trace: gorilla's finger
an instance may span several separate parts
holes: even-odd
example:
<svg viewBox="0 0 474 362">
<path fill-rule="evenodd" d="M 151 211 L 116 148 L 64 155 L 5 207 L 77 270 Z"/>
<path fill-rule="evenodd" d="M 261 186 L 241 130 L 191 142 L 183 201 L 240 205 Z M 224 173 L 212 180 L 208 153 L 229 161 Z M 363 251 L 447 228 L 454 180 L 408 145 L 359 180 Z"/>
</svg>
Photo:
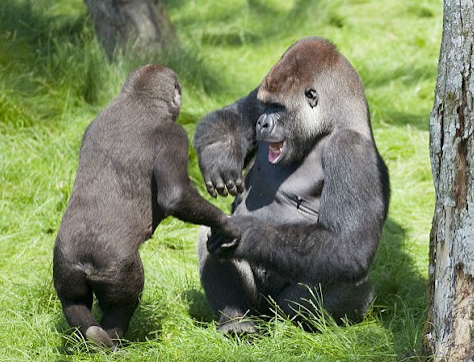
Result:
<svg viewBox="0 0 474 362">
<path fill-rule="evenodd" d="M 219 243 L 217 239 L 218 237 L 219 236 L 213 233 L 209 236 L 209 237 L 207 241 L 207 248 L 210 249 L 214 249 Z"/>
<path fill-rule="evenodd" d="M 220 248 L 220 244 L 221 244 L 217 237 L 213 236 L 215 237 L 210 238 L 207 243 L 207 249 L 210 254 L 214 254 Z"/>
<path fill-rule="evenodd" d="M 236 195 L 237 197 L 237 188 L 234 182 L 230 180 L 226 182 L 226 186 L 229 193 L 230 194 L 235 197 Z"/>
<path fill-rule="evenodd" d="M 213 244 L 209 242 L 206 245 L 207 250 L 209 253 L 210 254 L 214 254 L 215 250 L 216 250 L 216 246 Z"/>
<path fill-rule="evenodd" d="M 235 185 L 237 193 L 240 194 L 244 191 L 244 184 L 243 180 L 239 177 L 235 182 Z"/>
<path fill-rule="evenodd" d="M 214 183 L 214 184 L 218 194 L 225 197 L 226 195 L 227 197 L 228 193 L 223 180 L 219 177 L 218 179 L 217 177 Z"/>
<path fill-rule="evenodd" d="M 220 234 L 214 234 L 208 239 L 207 244 L 207 248 L 210 253 L 213 254 L 217 253 L 223 244 L 229 244 L 229 241 L 224 235 Z"/>
<path fill-rule="evenodd" d="M 232 258 L 233 255 L 237 245 L 238 245 L 238 241 L 237 243 L 236 240 L 231 241 L 233 242 L 228 242 L 220 245 L 220 247 L 215 250 L 214 255 L 219 258 L 226 259 Z"/>
<path fill-rule="evenodd" d="M 228 194 L 228 192 L 224 184 L 218 184 L 217 186 L 216 184 L 216 189 L 219 195 L 224 196 L 222 197 L 226 197 Z"/>
<path fill-rule="evenodd" d="M 206 187 L 208 192 L 212 197 L 217 198 L 217 193 L 213 184 L 211 181 L 206 181 Z"/>
<path fill-rule="evenodd" d="M 225 249 L 230 249 L 235 247 L 239 244 L 239 240 L 238 239 L 234 239 L 228 242 L 225 242 L 220 245 L 220 248 L 224 250 Z"/>
</svg>

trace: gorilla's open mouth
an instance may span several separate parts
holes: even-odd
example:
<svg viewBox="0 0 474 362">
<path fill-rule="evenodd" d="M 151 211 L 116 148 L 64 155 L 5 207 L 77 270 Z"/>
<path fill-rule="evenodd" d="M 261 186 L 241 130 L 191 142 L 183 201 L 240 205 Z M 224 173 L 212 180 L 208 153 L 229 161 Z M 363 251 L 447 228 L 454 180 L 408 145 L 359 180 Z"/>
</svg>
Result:
<svg viewBox="0 0 474 362">
<path fill-rule="evenodd" d="M 272 164 L 276 164 L 279 160 L 281 157 L 283 153 L 284 141 L 279 141 L 281 142 L 270 142 L 269 144 L 268 161 Z"/>
</svg>

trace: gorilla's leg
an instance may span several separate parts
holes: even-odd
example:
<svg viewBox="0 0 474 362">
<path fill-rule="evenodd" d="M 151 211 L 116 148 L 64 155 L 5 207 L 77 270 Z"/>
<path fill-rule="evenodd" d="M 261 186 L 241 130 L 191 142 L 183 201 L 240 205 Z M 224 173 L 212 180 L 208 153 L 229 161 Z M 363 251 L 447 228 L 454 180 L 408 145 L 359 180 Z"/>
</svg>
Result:
<svg viewBox="0 0 474 362">
<path fill-rule="evenodd" d="M 201 282 L 206 294 L 206 296 L 213 310 L 219 317 L 219 330 L 224 333 L 234 333 L 239 334 L 256 332 L 253 321 L 245 320 L 245 317 L 250 315 L 252 308 L 255 304 L 257 296 L 257 292 L 254 277 L 251 269 L 248 263 L 231 260 L 220 260 L 215 258 L 208 253 L 206 246 L 209 228 L 203 226 L 200 230 L 198 245 L 198 250 Z"/>
<path fill-rule="evenodd" d="M 94 288 L 99 303 L 103 312 L 103 316 L 101 322 L 101 326 L 107 333 L 111 339 L 122 339 L 128 327 L 131 318 L 139 302 L 139 298 L 144 286 L 144 274 L 142 264 L 137 252 L 134 258 L 123 262 L 124 267 L 114 273 L 109 274 L 114 278 Z"/>
<path fill-rule="evenodd" d="M 367 277 L 356 283 L 339 283 L 336 285 L 325 286 L 321 288 L 317 287 L 310 287 L 301 284 L 288 286 L 274 299 L 283 312 L 291 318 L 295 318 L 298 321 L 304 322 L 304 315 L 311 317 L 313 315 L 318 316 L 320 312 L 314 309 L 322 307 L 334 318 L 337 323 L 342 323 L 342 319 L 346 317 L 351 321 L 356 322 L 362 320 L 370 305 L 374 296 L 373 289 Z"/>
<path fill-rule="evenodd" d="M 73 327 L 77 327 L 82 335 L 86 336 L 87 329 L 91 326 L 98 326 L 97 322 L 91 313 L 91 309 L 93 301 L 93 292 L 86 280 L 86 274 L 84 271 L 64 263 L 56 263 L 54 268 L 55 282 L 55 286 L 60 300 L 62 304 L 62 308 L 69 325 Z"/>
<path fill-rule="evenodd" d="M 130 320 L 139 302 L 139 293 L 135 296 L 127 303 L 115 303 L 110 305 L 105 312 L 103 317 L 101 321 L 101 325 L 103 329 L 107 332 L 108 336 L 113 339 L 122 339 L 129 325 Z"/>
<path fill-rule="evenodd" d="M 91 312 L 93 301 L 93 290 L 88 281 L 87 271 L 81 268 L 74 267 L 75 263 L 65 263 L 59 258 L 55 258 L 54 273 L 55 286 L 63 307 L 63 311 L 70 326 L 78 328 L 80 333 L 90 341 L 99 346 L 105 346 L 109 348 L 113 348 L 113 342 L 104 330 L 101 328 Z"/>
<path fill-rule="evenodd" d="M 323 289 L 323 306 L 333 317 L 339 323 L 346 317 L 353 322 L 360 322 L 366 314 L 374 298 L 374 290 L 367 276 L 361 280 L 355 283 L 342 283 Z"/>
<path fill-rule="evenodd" d="M 69 298 L 62 295 L 59 297 L 62 303 L 64 313 L 69 325 L 74 327 L 78 327 L 80 333 L 84 336 L 86 335 L 86 330 L 91 326 L 97 326 L 98 324 L 91 312 L 92 302 L 93 300 L 92 291 L 86 295 Z"/>
</svg>

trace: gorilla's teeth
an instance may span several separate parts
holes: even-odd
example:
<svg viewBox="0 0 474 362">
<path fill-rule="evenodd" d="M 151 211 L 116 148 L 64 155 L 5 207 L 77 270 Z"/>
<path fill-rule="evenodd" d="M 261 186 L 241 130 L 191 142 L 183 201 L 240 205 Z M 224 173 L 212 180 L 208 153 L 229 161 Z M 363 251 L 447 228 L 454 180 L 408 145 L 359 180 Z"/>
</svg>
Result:
<svg viewBox="0 0 474 362">
<path fill-rule="evenodd" d="M 284 141 L 279 141 L 281 142 L 270 143 L 269 146 L 270 150 L 273 152 L 282 152 L 283 147 L 284 143 Z"/>
<path fill-rule="evenodd" d="M 273 164 L 277 162 L 282 154 L 284 144 L 284 140 L 279 142 L 269 143 L 268 161 Z"/>
</svg>

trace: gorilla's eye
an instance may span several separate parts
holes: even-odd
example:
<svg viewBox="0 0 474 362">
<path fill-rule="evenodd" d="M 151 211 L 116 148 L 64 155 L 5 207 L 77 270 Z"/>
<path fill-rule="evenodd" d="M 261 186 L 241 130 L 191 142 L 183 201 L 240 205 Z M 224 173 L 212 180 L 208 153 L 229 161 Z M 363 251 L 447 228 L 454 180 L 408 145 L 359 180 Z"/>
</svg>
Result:
<svg viewBox="0 0 474 362">
<path fill-rule="evenodd" d="M 280 113 L 284 111 L 284 106 L 278 103 L 270 103 L 266 105 L 265 109 L 265 113 Z"/>
<path fill-rule="evenodd" d="M 310 99 L 317 98 L 317 94 L 315 90 L 313 89 L 307 89 L 305 93 L 306 97 Z"/>
<path fill-rule="evenodd" d="M 305 96 L 307 97 L 309 105 L 313 108 L 318 104 L 318 96 L 317 91 L 311 88 L 305 91 Z"/>
<path fill-rule="evenodd" d="M 179 82 L 176 82 L 175 84 L 175 88 L 179 93 L 180 95 L 182 91 L 181 89 L 181 86 Z"/>
</svg>

